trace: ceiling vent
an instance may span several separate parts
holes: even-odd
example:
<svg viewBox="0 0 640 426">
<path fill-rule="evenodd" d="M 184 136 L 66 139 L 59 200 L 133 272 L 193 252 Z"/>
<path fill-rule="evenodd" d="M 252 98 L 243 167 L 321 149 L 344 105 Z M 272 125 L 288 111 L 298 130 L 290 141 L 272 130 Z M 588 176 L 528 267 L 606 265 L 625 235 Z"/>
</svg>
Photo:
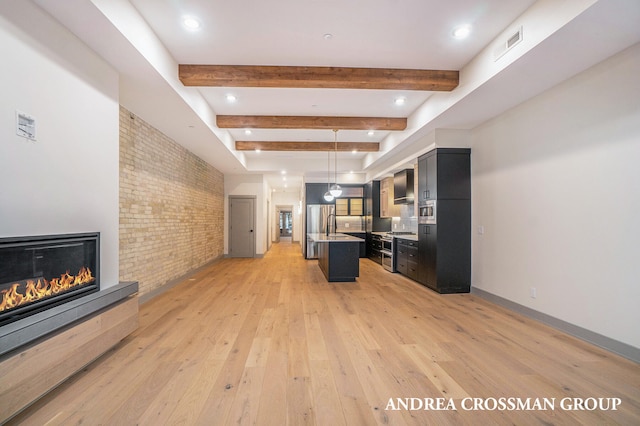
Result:
<svg viewBox="0 0 640 426">
<path fill-rule="evenodd" d="M 518 30 L 510 36 L 503 42 L 499 44 L 497 48 L 494 51 L 494 61 L 497 61 L 499 59 L 515 46 L 522 41 L 523 37 L 523 29 L 521 25 Z"/>
</svg>

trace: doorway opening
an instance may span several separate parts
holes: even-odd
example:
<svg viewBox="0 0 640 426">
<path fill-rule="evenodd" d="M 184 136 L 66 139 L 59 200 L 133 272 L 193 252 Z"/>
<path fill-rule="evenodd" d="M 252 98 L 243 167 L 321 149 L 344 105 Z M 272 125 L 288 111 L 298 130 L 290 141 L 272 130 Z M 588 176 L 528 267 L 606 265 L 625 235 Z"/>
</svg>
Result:
<svg viewBox="0 0 640 426">
<path fill-rule="evenodd" d="M 285 242 L 294 243 L 296 231 L 294 222 L 293 207 L 292 205 L 275 205 L 275 214 L 273 218 L 273 232 L 274 242 L 278 243 L 281 242 Z"/>
<path fill-rule="evenodd" d="M 285 210 L 280 210 L 279 215 L 279 236 L 281 241 L 291 242 L 293 233 L 293 219 L 292 212 Z"/>
</svg>

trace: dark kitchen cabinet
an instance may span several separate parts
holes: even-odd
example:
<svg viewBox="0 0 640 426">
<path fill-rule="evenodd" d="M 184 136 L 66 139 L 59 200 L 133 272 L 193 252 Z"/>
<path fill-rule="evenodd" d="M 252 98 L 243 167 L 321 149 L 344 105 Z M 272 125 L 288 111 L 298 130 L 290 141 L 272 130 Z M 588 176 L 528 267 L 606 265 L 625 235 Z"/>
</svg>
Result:
<svg viewBox="0 0 640 426">
<path fill-rule="evenodd" d="M 394 245 L 396 252 L 394 253 L 394 257 L 396 264 L 396 271 L 414 280 L 418 281 L 418 260 L 419 256 L 418 247 L 418 241 L 408 240 L 400 237 L 395 239 Z"/>
<path fill-rule="evenodd" d="M 427 200 L 454 199 L 470 199 L 470 150 L 458 148 L 439 148 L 425 154 L 418 159 L 418 191 L 419 193 L 418 202 L 422 202 Z"/>
<path fill-rule="evenodd" d="M 440 293 L 464 293 L 470 291 L 471 262 L 471 200 L 438 200 L 438 204 L 436 225 L 428 225 L 420 224 L 418 231 L 418 282 Z"/>
<path fill-rule="evenodd" d="M 407 276 L 407 246 L 396 239 L 396 243 L 394 246 L 395 251 L 394 256 L 395 268 L 396 272 L 400 273 Z"/>
<path fill-rule="evenodd" d="M 427 156 L 425 155 L 418 158 L 418 179 L 417 177 L 418 185 L 418 193 L 414 195 L 419 206 L 422 203 L 427 200 Z"/>
<path fill-rule="evenodd" d="M 363 239 L 363 241 L 359 243 L 359 258 L 363 258 L 367 257 L 366 244 L 366 233 L 362 232 L 341 232 L 341 233 L 355 237 Z"/>
<path fill-rule="evenodd" d="M 435 151 L 428 154 L 425 160 L 426 166 L 426 183 L 424 195 L 424 199 L 427 200 L 437 199 L 437 155 Z"/>
<path fill-rule="evenodd" d="M 305 199 L 307 205 L 314 204 L 335 204 L 335 201 L 328 202 L 324 199 L 324 195 L 328 190 L 329 188 L 327 184 L 317 183 L 307 183 L 305 186 Z"/>
<path fill-rule="evenodd" d="M 429 200 L 436 200 L 436 213 L 435 224 L 419 224 L 418 235 L 419 254 L 418 269 L 418 282 L 440 293 L 461 293 L 470 291 L 471 250 L 471 196 L 470 173 L 470 150 L 457 148 L 438 148 L 425 154 L 418 159 L 418 201 L 419 205 Z"/>
<path fill-rule="evenodd" d="M 418 277 L 417 281 L 433 289 L 437 286 L 437 276 L 436 271 L 437 261 L 437 230 L 436 225 L 427 225 L 421 224 L 418 228 L 419 261 L 418 264 Z"/>
<path fill-rule="evenodd" d="M 368 258 L 381 265 L 381 255 L 382 243 L 379 236 L 371 232 L 388 232 L 391 228 L 391 218 L 380 218 L 380 181 L 372 181 L 364 185 L 364 207 L 366 234 L 366 254 Z"/>
</svg>

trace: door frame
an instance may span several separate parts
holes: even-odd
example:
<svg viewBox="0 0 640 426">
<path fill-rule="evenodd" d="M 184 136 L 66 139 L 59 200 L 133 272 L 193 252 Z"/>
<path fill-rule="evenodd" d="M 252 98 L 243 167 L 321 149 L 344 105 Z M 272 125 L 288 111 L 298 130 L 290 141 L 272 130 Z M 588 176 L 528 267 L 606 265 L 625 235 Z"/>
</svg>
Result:
<svg viewBox="0 0 640 426">
<path fill-rule="evenodd" d="M 253 232 L 252 257 L 255 258 L 257 253 L 256 248 L 256 237 L 257 231 L 256 227 L 257 221 L 257 196 L 245 195 L 229 195 L 228 200 L 228 212 L 231 212 L 231 205 L 233 200 L 244 199 L 253 199 L 253 222 L 252 226 Z M 230 217 L 227 224 L 228 245 L 228 255 L 232 258 L 232 238 L 233 236 L 231 226 L 231 219 Z"/>
</svg>

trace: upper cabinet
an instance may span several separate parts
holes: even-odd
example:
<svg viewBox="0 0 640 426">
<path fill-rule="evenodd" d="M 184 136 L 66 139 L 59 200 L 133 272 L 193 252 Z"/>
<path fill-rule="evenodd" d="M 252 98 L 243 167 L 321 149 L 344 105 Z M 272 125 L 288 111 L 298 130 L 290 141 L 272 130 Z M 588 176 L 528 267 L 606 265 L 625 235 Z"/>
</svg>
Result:
<svg viewBox="0 0 640 426">
<path fill-rule="evenodd" d="M 338 198 L 335 200 L 336 206 L 336 216 L 362 216 L 364 213 L 363 198 Z"/>
<path fill-rule="evenodd" d="M 349 209 L 350 215 L 359 216 L 364 215 L 364 208 L 363 199 L 361 198 L 350 198 L 349 201 Z"/>
<path fill-rule="evenodd" d="M 344 216 L 349 215 L 349 205 L 348 203 L 349 199 L 345 198 L 336 198 L 335 201 L 336 208 L 335 213 L 338 216 Z"/>
<path fill-rule="evenodd" d="M 470 150 L 457 148 L 439 148 L 425 154 L 418 159 L 418 203 L 429 200 L 442 199 L 454 200 L 455 199 L 470 199 Z"/>
<path fill-rule="evenodd" d="M 393 201 L 394 204 L 410 204 L 414 202 L 414 169 L 406 169 L 394 174 L 393 183 L 394 192 Z"/>
<path fill-rule="evenodd" d="M 397 217 L 400 216 L 400 205 L 394 205 L 394 177 L 389 177 L 382 180 L 380 186 L 380 217 L 385 218 Z"/>
</svg>

